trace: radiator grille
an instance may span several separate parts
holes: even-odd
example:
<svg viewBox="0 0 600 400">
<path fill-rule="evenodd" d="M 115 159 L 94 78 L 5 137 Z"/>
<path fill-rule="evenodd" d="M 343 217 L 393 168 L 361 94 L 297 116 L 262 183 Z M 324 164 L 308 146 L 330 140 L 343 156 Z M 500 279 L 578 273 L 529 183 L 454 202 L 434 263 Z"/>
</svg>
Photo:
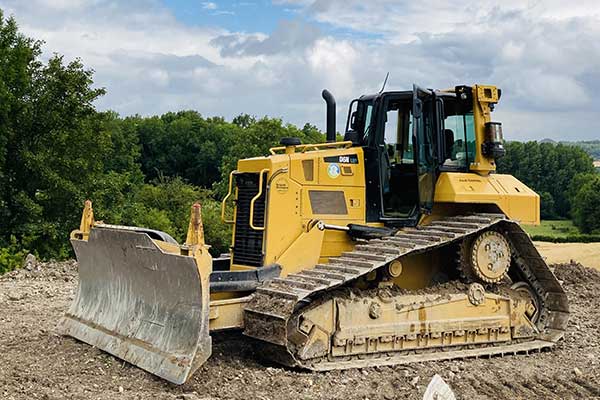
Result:
<svg viewBox="0 0 600 400">
<path fill-rule="evenodd" d="M 255 230 L 250 227 L 250 202 L 258 192 L 259 178 L 259 174 L 255 173 L 243 173 L 234 175 L 237 188 L 236 219 L 233 253 L 233 263 L 243 265 L 259 267 L 263 265 L 263 253 L 262 248 L 264 231 Z M 265 218 L 266 178 L 263 182 L 263 188 L 262 195 L 255 201 L 254 208 L 254 217 L 253 221 L 255 226 L 263 226 Z"/>
</svg>

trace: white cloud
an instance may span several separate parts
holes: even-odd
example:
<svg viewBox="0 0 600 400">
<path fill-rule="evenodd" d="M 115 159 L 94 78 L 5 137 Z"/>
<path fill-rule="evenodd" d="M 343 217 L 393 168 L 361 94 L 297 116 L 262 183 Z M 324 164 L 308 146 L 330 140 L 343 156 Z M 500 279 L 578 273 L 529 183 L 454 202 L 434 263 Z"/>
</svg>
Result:
<svg viewBox="0 0 600 400">
<path fill-rule="evenodd" d="M 235 15 L 235 12 L 228 10 L 216 10 L 210 15 Z"/>
<path fill-rule="evenodd" d="M 339 41 L 329 38 L 325 38 L 317 41 L 312 47 L 307 50 L 307 59 L 314 77 L 319 77 L 323 85 L 331 89 L 333 93 L 344 99 L 349 98 L 356 94 L 354 88 L 356 80 L 353 74 L 353 66 L 358 62 L 358 54 L 354 47 L 347 41 Z"/>
<path fill-rule="evenodd" d="M 506 137 L 528 139 L 547 137 L 600 138 L 595 115 L 600 115 L 600 106 L 594 99 L 600 85 L 600 2 L 585 0 L 568 3 L 556 0 L 524 1 L 467 0 L 401 2 L 394 0 L 274 0 L 279 6 L 294 9 L 293 20 L 282 20 L 271 34 L 256 32 L 234 32 L 216 27 L 189 26 L 181 23 L 159 0 L 132 0 L 125 2 L 106 0 L 0 0 L 0 8 L 14 15 L 25 34 L 45 41 L 45 57 L 57 51 L 69 58 L 81 57 L 85 65 L 95 69 L 95 82 L 108 89 L 108 94 L 97 103 L 101 109 L 110 108 L 124 114 L 150 114 L 185 108 L 195 108 L 205 115 L 221 115 L 230 118 L 242 112 L 283 117 L 287 121 L 298 124 L 310 122 L 324 128 L 324 105 L 319 93 L 325 86 L 333 92 L 338 101 L 338 129 L 342 130 L 348 101 L 362 94 L 379 90 L 386 72 L 390 72 L 389 89 L 407 89 L 415 82 L 430 87 L 445 87 L 466 83 L 492 83 L 501 87 L 504 93 L 494 118 L 504 120 Z M 200 5 L 210 12 L 222 11 L 215 2 L 205 2 Z M 239 12 L 245 1 L 230 6 Z"/>
<path fill-rule="evenodd" d="M 216 10 L 218 7 L 216 3 L 212 2 L 204 2 L 202 3 L 202 7 L 203 9 L 212 10 Z"/>
</svg>

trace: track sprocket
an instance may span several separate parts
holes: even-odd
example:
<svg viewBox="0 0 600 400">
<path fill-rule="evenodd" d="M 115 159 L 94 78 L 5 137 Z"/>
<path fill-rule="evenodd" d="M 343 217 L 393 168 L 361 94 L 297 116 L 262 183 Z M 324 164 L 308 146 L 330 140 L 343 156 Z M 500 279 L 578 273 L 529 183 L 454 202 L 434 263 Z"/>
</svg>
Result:
<svg viewBox="0 0 600 400">
<path fill-rule="evenodd" d="M 510 267 L 511 259 L 511 252 L 510 245 L 502 233 L 493 230 L 489 230 L 481 233 L 472 240 L 467 240 L 461 243 L 459 253 L 459 268 L 462 278 L 468 282 L 473 281 L 478 281 L 491 284 L 500 282 L 506 275 Z"/>
</svg>

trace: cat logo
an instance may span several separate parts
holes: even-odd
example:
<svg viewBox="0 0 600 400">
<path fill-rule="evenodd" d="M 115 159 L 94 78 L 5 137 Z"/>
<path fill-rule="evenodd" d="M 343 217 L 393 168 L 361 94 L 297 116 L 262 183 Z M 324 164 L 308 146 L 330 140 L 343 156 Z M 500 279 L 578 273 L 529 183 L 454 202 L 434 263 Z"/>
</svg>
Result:
<svg viewBox="0 0 600 400">
<path fill-rule="evenodd" d="M 340 174 L 340 168 L 338 164 L 334 163 L 333 163 L 329 165 L 327 169 L 327 172 L 330 178 L 334 179 L 338 177 Z"/>
</svg>

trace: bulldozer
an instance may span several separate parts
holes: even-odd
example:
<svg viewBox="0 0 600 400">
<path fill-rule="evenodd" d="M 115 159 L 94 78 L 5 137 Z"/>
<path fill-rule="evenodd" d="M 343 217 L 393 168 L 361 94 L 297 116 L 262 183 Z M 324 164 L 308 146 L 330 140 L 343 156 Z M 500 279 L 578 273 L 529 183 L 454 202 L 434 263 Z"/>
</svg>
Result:
<svg viewBox="0 0 600 400">
<path fill-rule="evenodd" d="M 255 340 L 263 355 L 284 365 L 318 371 L 534 352 L 552 348 L 564 335 L 569 315 L 568 297 L 520 224 L 540 224 L 540 196 L 513 176 L 496 173 L 496 161 L 504 155 L 502 125 L 490 117 L 502 94 L 500 88 L 481 84 L 436 90 L 418 87 L 405 91 L 385 91 L 357 98 L 349 104 L 343 141 L 337 140 L 335 98 L 325 89 L 322 94 L 327 106 L 326 143 L 304 144 L 297 138 L 285 138 L 265 156 L 241 159 L 229 176 L 228 192 L 222 203 L 221 218 L 234 227 L 230 254 L 213 258 L 204 239 L 201 204 L 192 205 L 186 243 L 180 244 L 165 232 L 139 227 L 112 225 L 95 220 L 91 202 L 86 201 L 80 227 L 70 237 L 79 265 L 79 283 L 75 299 L 58 324 L 59 332 L 94 346 L 177 385 L 183 383 L 211 356 L 211 333 L 236 329 Z"/>
</svg>

